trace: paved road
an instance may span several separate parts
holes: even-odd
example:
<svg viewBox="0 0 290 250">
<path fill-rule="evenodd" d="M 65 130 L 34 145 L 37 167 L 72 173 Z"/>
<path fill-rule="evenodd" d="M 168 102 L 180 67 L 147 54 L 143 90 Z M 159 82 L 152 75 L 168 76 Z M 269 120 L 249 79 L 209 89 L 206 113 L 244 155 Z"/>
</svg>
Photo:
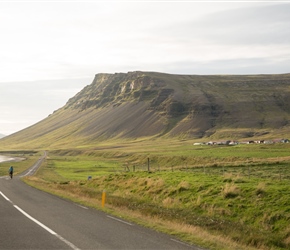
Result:
<svg viewBox="0 0 290 250">
<path fill-rule="evenodd" d="M 77 204 L 38 190 L 27 185 L 21 181 L 19 177 L 14 177 L 12 180 L 7 177 L 0 177 L 0 249 L 189 249 L 194 250 L 201 249 L 176 240 L 168 235 L 160 233 L 154 231 L 109 215 L 103 212 L 97 210 L 84 207 Z M 32 168 L 19 176 L 32 174 L 41 163 L 41 158 Z"/>
</svg>

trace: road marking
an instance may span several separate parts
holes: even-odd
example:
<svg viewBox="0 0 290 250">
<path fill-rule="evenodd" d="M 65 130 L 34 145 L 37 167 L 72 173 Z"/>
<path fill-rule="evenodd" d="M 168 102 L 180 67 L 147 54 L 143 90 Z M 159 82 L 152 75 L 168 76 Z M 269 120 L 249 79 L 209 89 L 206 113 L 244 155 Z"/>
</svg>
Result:
<svg viewBox="0 0 290 250">
<path fill-rule="evenodd" d="M 20 211 L 21 213 L 34 222 L 50 233 L 55 236 L 69 246 L 73 249 L 75 250 L 79 250 L 76 246 L 67 240 L 63 238 L 63 237 L 59 235 L 51 229 L 28 214 L 23 210 L 16 205 L 13 205 L 16 209 Z"/>
<path fill-rule="evenodd" d="M 29 175 L 33 175 L 35 171 L 39 168 L 42 162 L 42 159 L 40 158 L 28 171 L 28 172 L 21 175 L 20 177 L 28 176 Z"/>
<path fill-rule="evenodd" d="M 196 246 L 193 246 L 188 244 L 172 238 L 170 239 L 175 242 L 186 246 L 191 247 L 195 249 L 197 249 Z M 203 249 L 197 248 L 201 250 Z"/>
<path fill-rule="evenodd" d="M 5 179 L 7 180 L 12 179 L 8 176 L 1 176 L 0 179 Z"/>
<path fill-rule="evenodd" d="M 72 248 L 74 250 L 79 250 L 79 248 L 78 248 L 70 242 L 69 241 L 65 239 L 61 236 L 57 234 L 55 236 L 62 241 Z"/>
<path fill-rule="evenodd" d="M 130 223 L 122 220 L 120 219 L 114 218 L 116 217 L 108 216 L 107 214 L 107 217 L 112 219 L 123 223 L 128 225 L 132 226 L 134 225 Z"/>
<path fill-rule="evenodd" d="M 77 206 L 84 209 L 89 209 L 89 208 L 78 204 L 74 204 Z"/>
<path fill-rule="evenodd" d="M 20 211 L 21 213 L 34 222 L 46 230 L 50 233 L 54 235 L 56 235 L 56 233 L 52 230 L 37 220 L 35 219 L 20 208 L 16 205 L 13 205 L 16 209 Z"/>
<path fill-rule="evenodd" d="M 26 174 L 23 174 L 19 177 L 24 177 L 30 174 L 33 170 L 34 169 L 30 169 Z"/>
<path fill-rule="evenodd" d="M 0 193 L 7 201 L 11 202 L 9 198 L 7 197 L 0 191 Z"/>
<path fill-rule="evenodd" d="M 16 205 L 14 205 L 12 201 L 0 191 L 0 193 L 3 197 L 3 198 L 12 203 L 15 208 L 24 215 L 38 225 L 47 231 L 51 234 L 55 236 L 69 246 L 74 250 L 79 250 L 79 248 L 78 248 L 73 244 L 59 235 L 51 229 L 36 219 L 31 216 L 19 207 Z"/>
</svg>

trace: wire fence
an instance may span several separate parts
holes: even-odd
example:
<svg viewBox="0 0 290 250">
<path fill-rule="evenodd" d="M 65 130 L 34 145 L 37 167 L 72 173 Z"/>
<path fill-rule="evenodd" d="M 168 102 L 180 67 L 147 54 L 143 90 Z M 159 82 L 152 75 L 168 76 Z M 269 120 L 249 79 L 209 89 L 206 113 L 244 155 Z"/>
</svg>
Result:
<svg viewBox="0 0 290 250">
<path fill-rule="evenodd" d="M 270 179 L 273 180 L 290 180 L 290 162 L 281 162 L 259 163 L 247 163 L 237 165 L 233 164 L 234 165 L 224 164 L 226 165 L 218 164 L 209 165 L 207 166 L 203 165 L 197 166 L 193 166 L 185 164 L 182 166 L 162 166 L 158 164 L 153 164 L 149 162 L 146 164 L 128 166 L 130 165 L 128 164 L 123 167 L 123 171 L 128 172 L 136 172 L 140 171 L 145 172 L 157 172 L 166 171 L 175 172 L 179 171 L 186 172 L 190 174 L 200 174 L 222 176 L 226 176 L 228 175 L 241 177 L 246 178 Z"/>
</svg>

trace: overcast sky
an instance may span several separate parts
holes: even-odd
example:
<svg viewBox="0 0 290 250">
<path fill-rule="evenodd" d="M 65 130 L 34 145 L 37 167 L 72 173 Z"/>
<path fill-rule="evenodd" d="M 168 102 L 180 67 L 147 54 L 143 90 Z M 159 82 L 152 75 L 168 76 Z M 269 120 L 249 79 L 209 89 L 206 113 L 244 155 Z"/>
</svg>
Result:
<svg viewBox="0 0 290 250">
<path fill-rule="evenodd" d="M 68 99 L 92 82 L 95 74 L 133 71 L 138 70 L 182 74 L 269 74 L 290 73 L 290 2 L 284 1 L 142 1 L 15 1 L 0 1 L 0 133 L 8 135 L 38 122 L 65 104 Z"/>
</svg>

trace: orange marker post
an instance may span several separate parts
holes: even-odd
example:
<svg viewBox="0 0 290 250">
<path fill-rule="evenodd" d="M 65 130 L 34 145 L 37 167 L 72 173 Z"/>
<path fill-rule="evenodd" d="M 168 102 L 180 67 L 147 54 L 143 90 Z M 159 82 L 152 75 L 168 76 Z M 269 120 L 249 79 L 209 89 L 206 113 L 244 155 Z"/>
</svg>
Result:
<svg viewBox="0 0 290 250">
<path fill-rule="evenodd" d="M 105 205 L 106 193 L 106 192 L 107 191 L 103 190 L 102 195 L 102 207 L 106 206 Z"/>
</svg>

